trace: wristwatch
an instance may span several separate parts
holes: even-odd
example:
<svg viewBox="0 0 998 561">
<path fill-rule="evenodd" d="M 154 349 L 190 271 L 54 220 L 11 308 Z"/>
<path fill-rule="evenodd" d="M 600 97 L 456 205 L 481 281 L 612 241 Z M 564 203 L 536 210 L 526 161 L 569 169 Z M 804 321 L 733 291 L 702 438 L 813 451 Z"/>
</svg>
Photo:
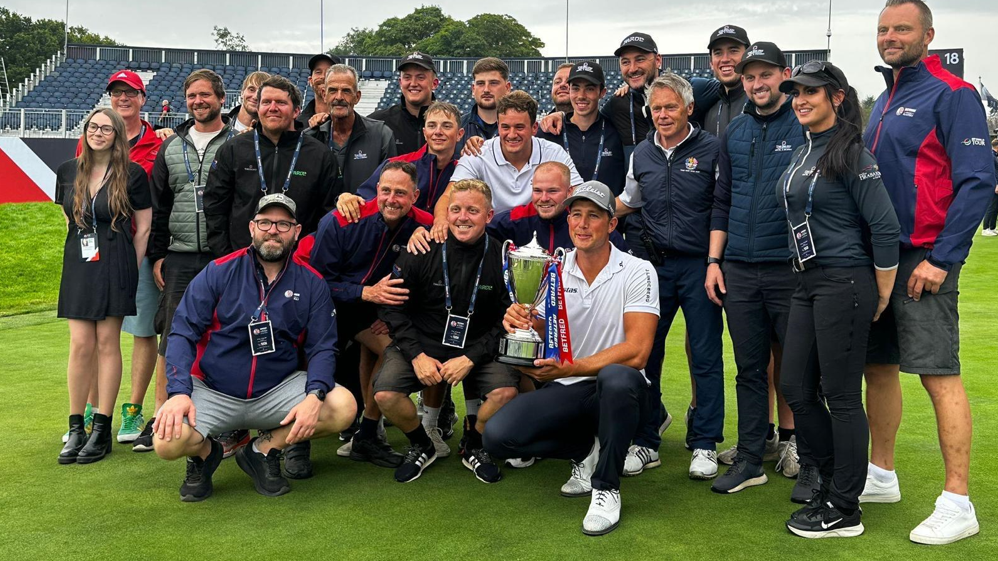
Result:
<svg viewBox="0 0 998 561">
<path fill-rule="evenodd" d="M 306 393 L 309 395 L 314 395 L 318 398 L 320 402 L 324 401 L 327 392 L 322 389 L 315 389 Z"/>
<path fill-rule="evenodd" d="M 708 256 L 707 259 L 707 263 L 708 265 L 712 264 L 716 264 L 718 265 L 722 264 L 723 260 L 723 258 L 714 257 Z"/>
</svg>

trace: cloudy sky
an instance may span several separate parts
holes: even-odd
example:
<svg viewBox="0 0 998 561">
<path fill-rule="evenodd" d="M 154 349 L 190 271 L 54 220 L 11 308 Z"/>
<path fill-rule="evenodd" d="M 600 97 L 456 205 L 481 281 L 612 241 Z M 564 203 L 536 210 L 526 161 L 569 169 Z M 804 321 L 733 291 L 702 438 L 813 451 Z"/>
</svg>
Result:
<svg viewBox="0 0 998 561">
<path fill-rule="evenodd" d="M 569 0 L 568 52 L 571 56 L 608 55 L 632 30 L 651 32 L 663 53 L 705 52 L 708 35 L 726 22 L 746 27 L 752 40 L 771 40 L 787 50 L 825 48 L 829 0 L 742 2 L 735 0 L 630 0 L 626 4 L 605 0 Z M 208 2 L 201 0 L 171 0 L 164 2 L 120 2 L 109 0 L 70 0 L 69 21 L 133 46 L 213 48 L 212 25 L 219 25 L 244 35 L 252 50 L 280 52 L 318 52 L 320 43 L 319 0 Z M 932 48 L 965 48 L 965 79 L 977 86 L 979 75 L 993 92 L 998 92 L 998 66 L 995 61 L 998 0 L 930 0 L 935 19 L 936 38 Z M 841 66 L 861 96 L 878 94 L 885 84 L 871 69 L 879 61 L 875 44 L 875 30 L 880 0 L 832 0 L 832 61 Z M 481 12 L 504 12 L 516 18 L 545 42 L 544 56 L 565 56 L 565 5 L 562 1 L 506 0 L 502 3 L 443 0 L 428 0 L 456 19 L 467 19 Z M 355 2 L 325 1 L 325 45 L 328 50 L 352 27 L 374 27 L 387 16 L 408 14 L 419 4 L 394 0 Z M 57 0 L 3 0 L 5 7 L 31 17 L 63 20 L 67 3 Z"/>
</svg>

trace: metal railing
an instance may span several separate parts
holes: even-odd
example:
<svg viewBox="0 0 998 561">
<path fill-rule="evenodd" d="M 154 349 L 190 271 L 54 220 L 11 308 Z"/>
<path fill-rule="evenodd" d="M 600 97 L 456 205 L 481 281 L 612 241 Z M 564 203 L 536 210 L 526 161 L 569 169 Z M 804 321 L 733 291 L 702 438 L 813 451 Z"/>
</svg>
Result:
<svg viewBox="0 0 998 561">
<path fill-rule="evenodd" d="M 88 110 L 69 110 L 29 109 L 19 108 L 0 113 L 0 136 L 15 136 L 23 138 L 75 138 L 81 136 L 83 120 L 92 112 Z M 189 118 L 188 113 L 168 113 L 161 119 L 162 114 L 153 112 L 145 112 L 140 115 L 145 120 L 157 126 L 174 128 Z"/>
</svg>

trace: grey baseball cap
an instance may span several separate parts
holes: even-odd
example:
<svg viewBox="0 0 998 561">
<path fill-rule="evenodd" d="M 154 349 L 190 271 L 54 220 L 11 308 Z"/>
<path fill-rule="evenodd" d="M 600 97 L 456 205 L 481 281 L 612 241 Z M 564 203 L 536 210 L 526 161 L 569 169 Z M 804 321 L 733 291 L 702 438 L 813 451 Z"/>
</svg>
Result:
<svg viewBox="0 0 998 561">
<path fill-rule="evenodd" d="M 280 193 L 273 193 L 275 194 L 264 195 L 259 201 L 256 208 L 256 214 L 260 213 L 270 206 L 279 206 L 287 210 L 294 219 L 296 216 L 296 203 L 289 197 Z"/>
<path fill-rule="evenodd" d="M 565 208 L 570 208 L 573 203 L 579 200 L 589 200 L 608 212 L 611 217 L 615 216 L 616 205 L 614 195 L 607 185 L 598 181 L 587 181 L 575 188 L 571 196 L 566 199 L 565 204 Z"/>
</svg>

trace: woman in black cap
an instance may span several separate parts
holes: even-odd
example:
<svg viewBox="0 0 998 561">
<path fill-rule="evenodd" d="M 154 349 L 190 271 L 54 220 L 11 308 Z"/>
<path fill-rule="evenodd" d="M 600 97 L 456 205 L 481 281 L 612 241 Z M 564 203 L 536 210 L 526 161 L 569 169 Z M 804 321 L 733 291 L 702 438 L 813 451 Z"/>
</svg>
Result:
<svg viewBox="0 0 998 561">
<path fill-rule="evenodd" d="M 797 287 L 792 300 L 783 360 L 781 387 L 795 416 L 798 432 L 811 444 L 814 459 L 818 464 L 822 485 L 808 504 L 791 515 L 786 525 L 792 533 L 808 538 L 857 536 L 863 533 L 858 498 L 864 487 L 867 469 L 868 424 L 862 401 L 863 370 L 870 326 L 886 307 L 894 284 L 899 252 L 900 226 L 873 155 L 865 149 L 861 136 L 862 117 L 857 95 L 840 69 L 827 62 L 813 61 L 795 69 L 790 78 L 781 84 L 780 90 L 793 96 L 793 107 L 801 124 L 808 129 L 808 142 L 798 149 L 778 184 L 776 195 L 787 216 L 793 268 L 797 273 Z"/>
</svg>

